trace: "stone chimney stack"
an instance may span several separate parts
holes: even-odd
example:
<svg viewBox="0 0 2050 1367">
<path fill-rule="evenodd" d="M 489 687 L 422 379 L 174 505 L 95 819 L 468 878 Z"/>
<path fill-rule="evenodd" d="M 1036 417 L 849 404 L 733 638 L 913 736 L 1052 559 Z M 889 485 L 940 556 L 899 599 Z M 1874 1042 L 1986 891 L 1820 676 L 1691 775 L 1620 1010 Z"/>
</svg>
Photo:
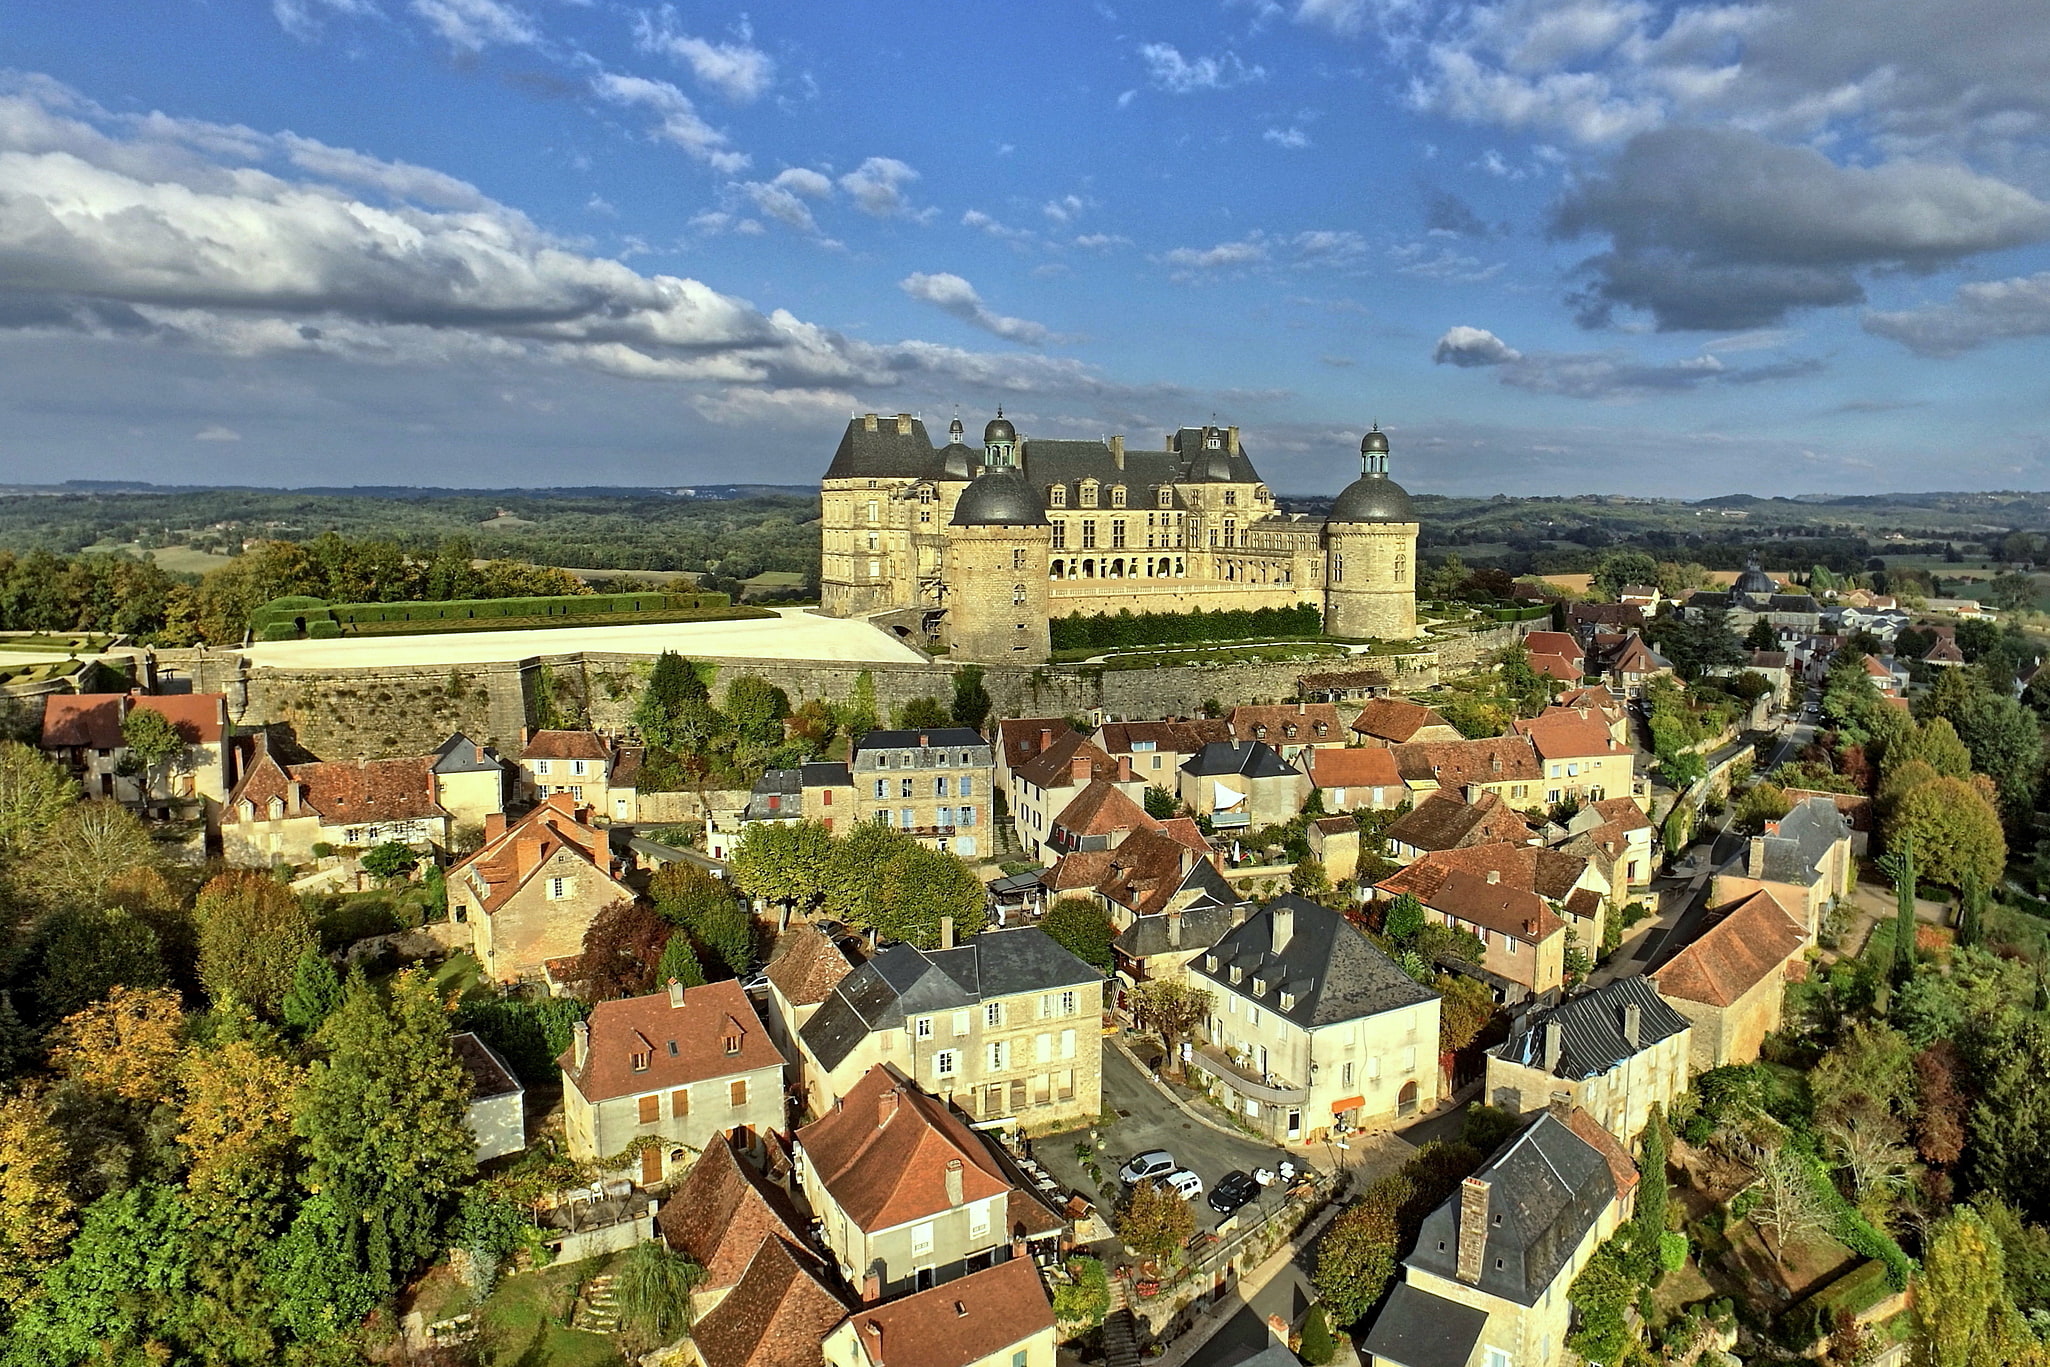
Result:
<svg viewBox="0 0 2050 1367">
<path fill-rule="evenodd" d="M 671 1009 L 680 1009 L 685 1003 L 685 987 L 678 978 L 671 977 L 667 983 L 669 1002 Z"/>
<path fill-rule="evenodd" d="M 588 1021 L 578 1021 L 573 1028 L 573 1045 L 575 1066 L 580 1070 L 584 1067 L 588 1058 L 590 1043 L 590 1034 Z"/>
<path fill-rule="evenodd" d="M 1461 1187 L 1456 1272 L 1458 1280 L 1470 1285 L 1478 1285 L 1484 1266 L 1487 1237 L 1490 1184 L 1486 1179 L 1471 1176 L 1464 1179 Z"/>
<path fill-rule="evenodd" d="M 1624 1005 L 1622 1016 L 1622 1032 L 1626 1042 L 1633 1051 L 1641 1047 L 1641 1007 L 1635 1002 Z"/>
<path fill-rule="evenodd" d="M 910 435 L 911 431 L 912 415 L 908 413 L 900 413 L 894 416 L 897 435 Z"/>
<path fill-rule="evenodd" d="M 878 1099 L 877 1128 L 883 1128 L 896 1112 L 899 1102 L 899 1093 L 894 1087 L 882 1092 Z"/>
<path fill-rule="evenodd" d="M 863 416 L 864 431 L 873 432 L 878 431 L 878 415 L 874 413 L 868 413 Z"/>
<path fill-rule="evenodd" d="M 945 1170 L 945 1188 L 949 1206 L 959 1206 L 964 1198 L 963 1165 L 959 1157 L 948 1161 Z"/>
<path fill-rule="evenodd" d="M 1181 947 L 1183 913 L 1179 908 L 1167 911 L 1167 941 L 1169 949 L 1177 949 Z"/>
<path fill-rule="evenodd" d="M 1079 754 L 1070 759 L 1071 780 L 1076 787 L 1086 787 L 1091 780 L 1093 769 L 1092 761 L 1088 756 Z"/>
<path fill-rule="evenodd" d="M 1237 456 L 1240 450 L 1239 439 L 1239 429 L 1235 425 L 1226 428 L 1227 451 L 1230 455 Z"/>
<path fill-rule="evenodd" d="M 1125 467 L 1125 440 L 1122 433 L 1109 437 L 1109 447 L 1115 469 L 1122 471 Z"/>
<path fill-rule="evenodd" d="M 1755 836 L 1750 839 L 1747 854 L 1746 872 L 1749 877 L 1762 878 L 1764 873 L 1765 851 L 1765 836 Z"/>
<path fill-rule="evenodd" d="M 1132 776 L 1131 757 L 1127 754 L 1122 754 L 1117 757 L 1117 766 L 1118 782 L 1123 783 L 1131 782 Z"/>
<path fill-rule="evenodd" d="M 1051 728 L 1042 728 L 1039 734 L 1039 740 L 1037 752 L 1044 752 L 1050 745 L 1053 734 Z"/>
<path fill-rule="evenodd" d="M 944 950 L 952 950 L 955 946 L 955 927 L 954 918 L 950 915 L 940 917 L 939 938 L 939 949 Z"/>
<path fill-rule="evenodd" d="M 1271 944 L 1272 952 L 1277 956 L 1282 955 L 1293 938 L 1294 924 L 1294 913 L 1292 908 L 1284 904 L 1276 904 L 1270 911 L 1272 929 Z"/>
<path fill-rule="evenodd" d="M 1548 1074 L 1555 1074 L 1560 1064 L 1563 1048 L 1563 1032 L 1560 1023 L 1555 1020 L 1548 1020 L 1543 1027 L 1543 1061 L 1544 1071 Z"/>
</svg>

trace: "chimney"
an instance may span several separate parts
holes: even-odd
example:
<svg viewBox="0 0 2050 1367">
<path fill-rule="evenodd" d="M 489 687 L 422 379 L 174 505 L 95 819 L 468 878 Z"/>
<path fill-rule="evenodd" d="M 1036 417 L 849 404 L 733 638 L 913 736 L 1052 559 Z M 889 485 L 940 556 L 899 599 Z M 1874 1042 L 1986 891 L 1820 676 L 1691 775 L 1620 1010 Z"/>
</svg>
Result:
<svg viewBox="0 0 2050 1367">
<path fill-rule="evenodd" d="M 952 950 L 955 946 L 955 924 L 953 916 L 945 915 L 940 918 L 939 935 L 939 949 L 944 950 Z"/>
<path fill-rule="evenodd" d="M 1125 468 L 1125 440 L 1122 434 L 1110 436 L 1108 444 L 1115 468 L 1121 471 Z"/>
<path fill-rule="evenodd" d="M 1169 949 L 1177 949 L 1181 947 L 1182 939 L 1182 921 L 1183 913 L 1179 908 L 1167 911 L 1167 941 Z"/>
<path fill-rule="evenodd" d="M 504 811 L 486 813 L 483 829 L 484 839 L 487 843 L 503 835 L 507 826 L 507 819 Z"/>
<path fill-rule="evenodd" d="M 909 435 L 911 431 L 911 423 L 912 415 L 908 413 L 898 413 L 895 417 L 896 431 L 898 435 Z"/>
<path fill-rule="evenodd" d="M 1622 1016 L 1622 1031 L 1625 1041 L 1633 1051 L 1641 1047 L 1641 1007 L 1635 1002 L 1624 1005 Z"/>
<path fill-rule="evenodd" d="M 877 1128 L 883 1128 L 896 1112 L 899 1101 L 899 1093 L 894 1087 L 882 1092 L 878 1099 Z"/>
<path fill-rule="evenodd" d="M 1117 757 L 1117 778 L 1119 783 L 1129 783 L 1132 779 L 1131 756 L 1122 754 Z"/>
<path fill-rule="evenodd" d="M 959 1158 L 949 1159 L 945 1169 L 945 1186 L 947 1199 L 949 1206 L 958 1206 L 964 1201 L 963 1163 Z"/>
<path fill-rule="evenodd" d="M 1042 728 L 1039 734 L 1038 752 L 1044 752 L 1050 745 L 1053 734 L 1050 728 Z"/>
<path fill-rule="evenodd" d="M 1193 870 L 1197 852 L 1185 845 L 1180 848 L 1179 867 L 1180 874 L 1185 877 Z"/>
<path fill-rule="evenodd" d="M 678 978 L 672 977 L 667 981 L 667 986 L 670 1008 L 679 1009 L 685 1004 L 685 988 Z"/>
<path fill-rule="evenodd" d="M 1307 711 L 1307 702 L 1304 700 L 1299 700 L 1298 705 L 1298 716 L 1305 716 Z"/>
<path fill-rule="evenodd" d="M 1544 1071 L 1548 1074 L 1555 1074 L 1559 1066 L 1563 1048 L 1563 1030 L 1558 1020 L 1547 1020 L 1543 1027 L 1543 1049 Z"/>
<path fill-rule="evenodd" d="M 1093 766 L 1089 756 L 1078 754 L 1072 758 L 1070 766 L 1072 783 L 1079 787 L 1087 786 L 1091 780 Z"/>
<path fill-rule="evenodd" d="M 1239 430 L 1235 425 L 1226 428 L 1227 450 L 1230 455 L 1235 456 L 1239 455 Z"/>
<path fill-rule="evenodd" d="M 878 415 L 874 413 L 868 413 L 863 416 L 864 431 L 875 432 L 878 427 Z"/>
<path fill-rule="evenodd" d="M 588 1021 L 578 1021 L 573 1028 L 573 1045 L 575 1065 L 580 1071 L 585 1065 L 589 1054 L 590 1036 Z"/>
<path fill-rule="evenodd" d="M 1456 1274 L 1459 1281 L 1472 1285 L 1478 1285 L 1485 1260 L 1490 1183 L 1486 1179 L 1470 1176 L 1463 1180 L 1461 1189 Z"/>
<path fill-rule="evenodd" d="M 872 1271 L 864 1277 L 861 1289 L 861 1298 L 864 1303 L 875 1303 L 881 1299 L 881 1283 L 879 1274 Z M 875 1361 L 880 1365 L 881 1329 L 874 1321 L 870 1321 L 868 1327 L 872 1337 L 873 1346 L 871 1350 Z"/>
<path fill-rule="evenodd" d="M 1293 937 L 1293 908 L 1278 903 L 1270 910 L 1272 930 L 1271 944 L 1273 953 L 1278 956 L 1283 954 Z"/>
<path fill-rule="evenodd" d="M 1746 871 L 1748 876 L 1754 878 L 1762 878 L 1765 859 L 1765 836 L 1752 837 L 1749 843 Z"/>
<path fill-rule="evenodd" d="M 1491 886 L 1500 884 L 1501 878 L 1500 870 L 1494 869 L 1489 869 L 1486 874 L 1486 882 Z"/>
<path fill-rule="evenodd" d="M 926 749 L 930 744 L 929 735 L 922 732 L 919 736 L 919 746 Z"/>
</svg>

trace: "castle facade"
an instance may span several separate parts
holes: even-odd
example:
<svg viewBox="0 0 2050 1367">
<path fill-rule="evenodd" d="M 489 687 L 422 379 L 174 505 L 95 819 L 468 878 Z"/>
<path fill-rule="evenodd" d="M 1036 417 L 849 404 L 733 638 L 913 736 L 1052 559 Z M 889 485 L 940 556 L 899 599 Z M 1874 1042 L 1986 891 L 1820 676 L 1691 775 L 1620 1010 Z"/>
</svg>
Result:
<svg viewBox="0 0 2050 1367">
<path fill-rule="evenodd" d="M 1408 494 L 1387 476 L 1388 441 L 1377 429 L 1362 441 L 1363 473 L 1336 500 L 1325 522 L 1280 512 L 1232 427 L 1186 427 L 1169 434 L 1158 451 L 1128 448 L 1123 435 L 1095 441 L 1021 439 L 1000 410 L 977 449 L 966 445 L 958 418 L 945 446 L 935 446 L 915 416 L 868 414 L 851 419 L 823 481 L 822 605 L 831 616 L 865 616 L 965 660 L 1036 663 L 1049 658 L 1049 618 L 1073 613 L 1162 612 L 1317 605 L 1332 635 L 1405 639 L 1415 633 L 1414 581 L 1417 526 Z"/>
</svg>

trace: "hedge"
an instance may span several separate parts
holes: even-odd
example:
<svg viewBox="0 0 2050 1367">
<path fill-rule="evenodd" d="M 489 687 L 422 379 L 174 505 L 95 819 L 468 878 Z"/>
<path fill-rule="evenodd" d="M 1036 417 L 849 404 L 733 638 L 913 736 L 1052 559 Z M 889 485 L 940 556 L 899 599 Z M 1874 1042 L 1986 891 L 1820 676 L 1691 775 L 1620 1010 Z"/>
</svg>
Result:
<svg viewBox="0 0 2050 1367">
<path fill-rule="evenodd" d="M 1810 1183 L 1828 1215 L 1828 1233 L 1844 1246 L 1866 1258 L 1880 1262 L 1886 1267 L 1888 1282 L 1895 1291 L 1905 1290 L 1916 1265 L 1892 1237 L 1872 1224 L 1841 1192 L 1819 1158 L 1804 1152 L 1801 1157 L 1808 1172 Z"/>
<path fill-rule="evenodd" d="M 1197 610 L 1186 612 L 1131 612 L 1128 608 L 1115 614 L 1075 614 L 1052 620 L 1050 627 L 1054 650 L 1205 643 L 1282 636 L 1319 636 L 1323 631 L 1321 610 L 1313 604 L 1300 604 L 1284 608 Z"/>
<path fill-rule="evenodd" d="M 731 597 L 723 592 L 598 594 L 407 602 L 327 604 L 317 599 L 295 596 L 274 600 L 257 608 L 251 615 L 251 629 L 258 639 L 268 641 L 298 639 L 303 621 L 305 635 L 325 640 L 357 628 L 393 624 L 418 623 L 431 630 L 433 625 L 518 619 L 530 622 L 560 619 L 567 625 L 590 617 L 697 614 L 720 611 L 731 607 Z"/>
</svg>

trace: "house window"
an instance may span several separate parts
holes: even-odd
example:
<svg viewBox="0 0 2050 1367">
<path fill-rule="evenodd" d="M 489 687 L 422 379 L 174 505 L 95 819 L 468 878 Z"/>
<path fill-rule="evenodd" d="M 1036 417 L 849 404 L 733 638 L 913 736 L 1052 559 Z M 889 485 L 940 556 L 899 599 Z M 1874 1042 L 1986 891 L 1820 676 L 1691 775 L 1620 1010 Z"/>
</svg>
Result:
<svg viewBox="0 0 2050 1367">
<path fill-rule="evenodd" d="M 1074 991 L 1070 990 L 1060 993 L 1060 1010 L 1062 1015 L 1070 1015 L 1075 1014 L 1077 1007 L 1077 997 Z"/>
<path fill-rule="evenodd" d="M 920 1017 L 915 1020 L 914 1030 L 915 1038 L 921 1040 L 933 1038 L 933 1021 L 931 1017 Z"/>
<path fill-rule="evenodd" d="M 1399 583 L 1404 582 L 1406 573 L 1406 556 L 1402 554 L 1397 554 L 1394 559 L 1394 582 Z"/>
<path fill-rule="evenodd" d="M 1158 494 L 1158 505 L 1162 508 L 1170 508 L 1172 503 L 1172 490 L 1168 487 L 1162 487 Z"/>
<path fill-rule="evenodd" d="M 1055 520 L 1052 525 L 1052 531 L 1051 548 L 1057 550 L 1066 549 L 1066 523 L 1062 520 Z"/>
<path fill-rule="evenodd" d="M 959 796 L 965 797 L 974 796 L 974 783 L 973 776 L 964 775 L 959 778 L 957 792 Z"/>
<path fill-rule="evenodd" d="M 730 1104 L 735 1108 L 743 1107 L 747 1104 L 748 1096 L 748 1081 L 744 1077 L 730 1082 L 729 1086 Z"/>
<path fill-rule="evenodd" d="M 1012 601 L 1014 606 L 1022 606 L 1026 601 L 1026 586 L 1020 583 L 1014 585 L 1012 592 Z"/>
<path fill-rule="evenodd" d="M 587 770 L 587 762 L 581 759 L 572 761 L 572 774 L 575 776 L 582 776 L 586 774 Z"/>
<path fill-rule="evenodd" d="M 949 779 L 945 776 L 938 776 L 935 781 L 935 796 L 944 797 L 949 796 Z"/>
<path fill-rule="evenodd" d="M 975 808 L 971 806 L 962 806 L 959 810 L 958 824 L 963 827 L 973 827 L 975 823 Z"/>
<path fill-rule="evenodd" d="M 638 1123 L 647 1124 L 657 1122 L 660 1116 L 660 1098 L 657 1094 L 638 1097 Z"/>
<path fill-rule="evenodd" d="M 990 1215 L 988 1202 L 977 1202 L 970 1211 L 969 1234 L 971 1238 L 982 1238 L 988 1236 L 990 1229 Z"/>
<path fill-rule="evenodd" d="M 687 1088 L 681 1088 L 671 1091 L 671 1118 L 683 1118 L 689 1114 L 689 1092 Z"/>
<path fill-rule="evenodd" d="M 907 777 L 900 780 L 899 793 L 899 798 L 909 798 L 913 796 L 913 779 Z"/>
<path fill-rule="evenodd" d="M 1355 1064 L 1351 1061 L 1344 1061 L 1341 1066 L 1341 1086 L 1348 1087 L 1354 1084 Z"/>
<path fill-rule="evenodd" d="M 1060 1058 L 1065 1059 L 1073 1059 L 1075 1054 L 1077 1035 L 1075 1029 L 1069 1028 L 1061 1031 L 1060 1048 Z"/>
<path fill-rule="evenodd" d="M 1003 1021 L 1003 1008 L 1001 1002 L 990 1002 L 985 1005 L 985 1023 L 988 1028 L 1000 1028 Z"/>
<path fill-rule="evenodd" d="M 1085 520 L 1082 524 L 1082 549 L 1092 549 L 1097 546 L 1096 534 L 1096 524 L 1094 520 Z"/>
<path fill-rule="evenodd" d="M 1237 491 L 1233 490 L 1226 490 L 1224 496 L 1224 504 L 1228 507 L 1235 507 L 1237 504 Z"/>
<path fill-rule="evenodd" d="M 1006 1041 L 992 1041 L 989 1045 L 989 1069 L 993 1071 L 1000 1071 L 1006 1068 L 1008 1051 Z"/>
<path fill-rule="evenodd" d="M 568 896 L 569 884 L 570 880 L 565 877 L 552 877 L 547 880 L 546 896 L 548 900 L 563 900 Z"/>
<path fill-rule="evenodd" d="M 537 775 L 548 775 L 550 772 L 550 761 L 544 758 L 536 760 L 535 765 L 535 771 Z"/>
<path fill-rule="evenodd" d="M 1098 506 L 1098 487 L 1094 481 L 1085 481 L 1081 487 L 1081 507 L 1090 508 Z"/>
<path fill-rule="evenodd" d="M 954 1050 L 941 1050 L 934 1057 L 934 1067 L 936 1078 L 950 1078 L 956 1075 L 957 1055 Z"/>
<path fill-rule="evenodd" d="M 1112 548 L 1117 549 L 1126 548 L 1126 522 L 1122 518 L 1112 521 Z"/>
<path fill-rule="evenodd" d="M 874 796 L 878 799 L 882 799 L 887 797 L 887 781 L 883 779 L 877 779 L 874 783 Z"/>
<path fill-rule="evenodd" d="M 913 829 L 916 825 L 914 809 L 908 807 L 900 809 L 900 825 L 907 830 Z"/>
<path fill-rule="evenodd" d="M 924 1222 L 914 1226 L 911 1241 L 911 1251 L 914 1256 L 931 1255 L 934 1245 L 934 1223 Z"/>
</svg>

